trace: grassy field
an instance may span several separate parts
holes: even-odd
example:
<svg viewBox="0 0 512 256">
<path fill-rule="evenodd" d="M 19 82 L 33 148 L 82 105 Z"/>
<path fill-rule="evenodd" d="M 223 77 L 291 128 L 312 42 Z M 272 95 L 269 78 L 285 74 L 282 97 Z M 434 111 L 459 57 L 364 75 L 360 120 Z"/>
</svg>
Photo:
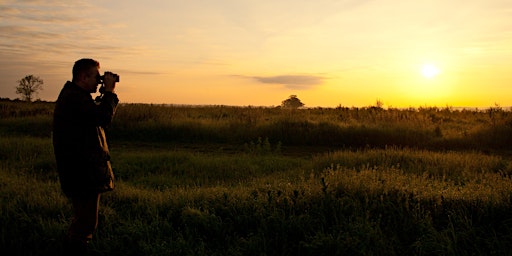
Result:
<svg viewBox="0 0 512 256">
<path fill-rule="evenodd" d="M 510 255 L 512 250 L 512 125 L 512 113 L 497 106 L 484 111 L 428 107 L 417 109 L 344 108 L 289 109 L 217 106 L 194 107 L 129 104 L 120 106 L 112 127 L 108 129 L 117 189 L 102 196 L 99 228 L 93 240 L 94 255 Z M 66 231 L 71 215 L 70 204 L 60 191 L 51 143 L 51 117 L 54 103 L 40 102 L 30 104 L 0 100 L 0 255 L 59 255 L 62 250 L 61 240 Z"/>
</svg>

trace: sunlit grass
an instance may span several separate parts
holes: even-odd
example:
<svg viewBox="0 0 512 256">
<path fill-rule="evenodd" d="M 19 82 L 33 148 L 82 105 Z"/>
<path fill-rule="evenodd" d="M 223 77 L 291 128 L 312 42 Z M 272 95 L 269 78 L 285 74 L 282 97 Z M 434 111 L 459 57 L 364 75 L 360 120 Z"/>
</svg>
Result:
<svg viewBox="0 0 512 256">
<path fill-rule="evenodd" d="M 182 107 L 132 104 L 120 107 L 110 134 L 114 170 L 117 178 L 115 191 L 103 194 L 100 210 L 100 225 L 93 242 L 93 250 L 100 255 L 415 255 L 504 255 L 512 250 L 512 179 L 512 167 L 507 146 L 509 126 L 507 112 L 497 110 L 489 113 L 430 108 L 405 110 L 359 109 L 339 108 L 335 109 L 285 110 L 274 108 L 200 107 Z M 10 106 L 1 108 L 7 117 L 0 120 L 0 248 L 17 252 L 13 255 L 59 255 L 71 212 L 70 204 L 60 191 L 50 138 L 47 134 L 51 112 L 37 107 L 37 111 L 21 111 Z"/>
<path fill-rule="evenodd" d="M 384 249 L 393 254 L 412 253 L 420 255 L 440 251 L 450 255 L 459 254 L 461 245 L 470 246 L 473 239 L 479 239 L 479 253 L 489 249 L 502 253 L 509 247 L 493 240 L 497 237 L 485 237 L 486 232 L 499 232 L 503 239 L 510 239 L 510 228 L 498 229 L 489 221 L 506 224 L 512 217 L 503 214 L 510 209 L 512 189 L 508 173 L 509 159 L 472 152 L 440 152 L 395 148 L 354 151 L 339 151 L 317 155 L 309 159 L 261 154 L 235 153 L 227 154 L 174 151 L 163 148 L 154 148 L 141 152 L 140 148 L 127 148 L 112 153 L 117 154 L 116 171 L 119 177 L 115 191 L 104 195 L 102 201 L 100 227 L 94 242 L 95 250 L 107 253 L 117 252 L 124 255 L 175 253 L 186 255 L 209 255 L 215 252 L 229 255 L 279 252 L 286 255 L 294 255 L 300 251 L 305 255 L 332 250 L 353 254 L 365 254 Z M 1 139 L 3 144 L 19 153 L 26 151 L 23 162 L 13 161 L 21 158 L 16 154 L 5 154 L 1 172 L 2 218 L 2 233 L 14 234 L 1 240 L 3 245 L 20 250 L 28 243 L 33 243 L 42 253 L 60 249 L 59 239 L 65 231 L 70 215 L 70 206 L 62 195 L 55 175 L 42 175 L 41 172 L 55 172 L 51 163 L 41 164 L 41 160 L 50 162 L 51 151 L 46 149 L 49 141 L 31 138 Z M 38 163 L 45 168 L 36 172 L 31 167 Z M 470 233 L 459 234 L 461 228 Z"/>
</svg>

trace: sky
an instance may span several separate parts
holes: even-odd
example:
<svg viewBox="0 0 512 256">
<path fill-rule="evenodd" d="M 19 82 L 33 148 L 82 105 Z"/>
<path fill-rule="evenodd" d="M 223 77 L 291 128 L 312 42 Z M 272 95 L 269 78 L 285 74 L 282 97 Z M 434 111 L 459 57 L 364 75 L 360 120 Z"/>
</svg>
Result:
<svg viewBox="0 0 512 256">
<path fill-rule="evenodd" d="M 120 78 L 116 91 L 122 103 L 134 103 L 253 106 L 278 106 L 291 95 L 295 95 L 308 107 L 363 107 L 383 103 L 385 107 L 413 107 L 432 106 L 471 107 L 512 106 L 512 1 L 506 0 L 314 0 L 115 0 L 111 1 L 89 0 L 0 0 L 0 97 L 15 99 L 17 81 L 30 74 L 40 77 L 44 82 L 44 89 L 35 96 L 46 101 L 54 101 L 65 82 L 72 79 L 71 71 L 75 60 L 92 57 L 100 62 L 100 72 L 109 71 L 119 74 Z"/>
</svg>

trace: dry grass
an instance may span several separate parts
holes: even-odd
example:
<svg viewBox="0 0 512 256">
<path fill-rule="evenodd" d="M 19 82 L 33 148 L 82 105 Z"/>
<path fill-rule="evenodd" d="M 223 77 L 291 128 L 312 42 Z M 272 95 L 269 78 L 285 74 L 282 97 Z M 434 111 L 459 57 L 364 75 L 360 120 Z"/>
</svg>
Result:
<svg viewBox="0 0 512 256">
<path fill-rule="evenodd" d="M 118 179 L 116 191 L 103 196 L 98 230 L 93 249 L 100 255 L 343 255 L 503 255 L 512 250 L 512 219 L 510 215 L 512 198 L 512 167 L 507 148 L 508 112 L 496 109 L 489 112 L 461 111 L 434 108 L 397 110 L 339 108 L 331 109 L 284 110 L 275 108 L 189 107 L 138 105 L 122 105 L 111 129 L 113 164 Z M 0 249 L 18 252 L 13 255 L 58 255 L 63 247 L 59 242 L 66 228 L 70 214 L 69 204 L 60 192 L 49 135 L 45 135 L 52 116 L 43 108 L 33 112 L 19 110 L 18 114 L 0 119 L 0 224 Z M 182 143 L 192 143 L 197 147 L 181 148 Z M 12 106 L 4 106 L 0 110 L 12 111 Z M 293 145 L 304 150 L 290 152 Z M 306 151 L 316 147 L 322 150 Z"/>
</svg>

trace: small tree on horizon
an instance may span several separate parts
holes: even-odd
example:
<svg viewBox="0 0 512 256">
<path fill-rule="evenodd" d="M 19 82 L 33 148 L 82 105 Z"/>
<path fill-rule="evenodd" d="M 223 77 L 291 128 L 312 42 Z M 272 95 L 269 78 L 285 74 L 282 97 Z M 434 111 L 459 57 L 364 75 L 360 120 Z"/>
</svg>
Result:
<svg viewBox="0 0 512 256">
<path fill-rule="evenodd" d="M 304 106 L 306 104 L 304 104 L 298 99 L 296 95 L 290 95 L 289 98 L 283 101 L 282 102 L 282 106 L 283 108 L 287 108 L 296 109 Z"/>
<path fill-rule="evenodd" d="M 33 100 L 33 96 L 43 89 L 43 84 L 44 84 L 43 80 L 36 76 L 32 75 L 28 75 L 23 78 L 23 79 L 16 81 L 18 82 L 18 86 L 16 86 L 16 94 L 21 94 L 22 97 L 24 101 L 30 102 Z"/>
</svg>

